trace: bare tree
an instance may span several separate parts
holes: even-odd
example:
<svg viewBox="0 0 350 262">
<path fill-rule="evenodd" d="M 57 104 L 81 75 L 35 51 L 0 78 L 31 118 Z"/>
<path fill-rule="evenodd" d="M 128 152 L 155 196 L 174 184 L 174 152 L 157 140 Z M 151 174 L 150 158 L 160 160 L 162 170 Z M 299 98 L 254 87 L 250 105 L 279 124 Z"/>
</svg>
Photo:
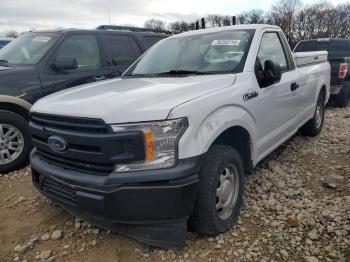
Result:
<svg viewBox="0 0 350 262">
<path fill-rule="evenodd" d="M 239 23 L 242 24 L 258 24 L 265 23 L 265 15 L 263 10 L 259 9 L 253 9 L 247 12 L 244 12 L 238 16 Z"/>
<path fill-rule="evenodd" d="M 285 33 L 287 39 L 290 44 L 294 44 L 294 41 L 293 32 L 295 28 L 294 20 L 296 13 L 302 6 L 302 2 L 299 0 L 279 0 L 277 3 L 272 6 L 271 11 L 273 17 L 278 18 L 273 23 L 279 26 L 280 26 Z"/>
<path fill-rule="evenodd" d="M 169 26 L 169 30 L 176 34 L 177 34 L 182 32 L 181 27 L 181 22 L 177 21 L 176 22 L 170 23 Z"/>
<path fill-rule="evenodd" d="M 157 19 L 150 19 L 146 21 L 145 20 L 144 27 L 147 28 L 158 30 L 164 30 L 166 26 L 166 23 L 164 21 Z"/>
<path fill-rule="evenodd" d="M 185 32 L 191 30 L 195 30 L 196 27 L 195 22 L 192 22 L 188 23 L 184 21 L 175 21 L 177 22 L 170 23 L 169 28 L 172 32 L 177 34 L 178 33 Z"/>
<path fill-rule="evenodd" d="M 301 0 L 279 0 L 272 6 L 270 11 L 266 13 L 263 10 L 255 9 L 242 13 L 237 16 L 238 23 L 243 24 L 265 23 L 280 26 L 285 34 L 292 49 L 297 42 L 303 39 L 322 38 L 350 38 L 350 3 L 346 3 L 335 6 L 327 2 L 320 2 L 312 5 L 302 6 Z M 207 25 L 214 27 L 232 25 L 231 17 L 214 14 L 206 16 Z M 169 24 L 170 31 L 177 33 L 195 29 L 195 23 L 190 23 L 180 21 Z"/>
<path fill-rule="evenodd" d="M 325 2 L 305 7 L 296 14 L 295 19 L 295 25 L 294 36 L 296 40 L 304 39 L 319 38 L 350 38 L 350 30 L 348 25 L 350 22 L 350 4 L 342 4 L 335 7 L 329 3 Z"/>
<path fill-rule="evenodd" d="M 17 32 L 13 30 L 5 32 L 5 36 L 8 37 L 13 38 L 17 38 L 18 36 L 18 32 Z"/>
<path fill-rule="evenodd" d="M 224 16 L 219 15 L 215 14 L 211 14 L 206 17 L 206 21 L 213 27 L 218 27 L 223 26 Z"/>
<path fill-rule="evenodd" d="M 228 26 L 232 25 L 232 17 L 230 16 L 223 16 L 223 18 L 222 22 L 223 26 Z"/>
</svg>

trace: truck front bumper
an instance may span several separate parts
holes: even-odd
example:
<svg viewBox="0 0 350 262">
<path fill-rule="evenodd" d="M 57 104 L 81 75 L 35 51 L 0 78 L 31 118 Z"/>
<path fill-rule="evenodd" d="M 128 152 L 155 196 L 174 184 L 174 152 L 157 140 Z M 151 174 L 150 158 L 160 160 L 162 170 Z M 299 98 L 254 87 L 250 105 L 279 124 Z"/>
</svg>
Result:
<svg viewBox="0 0 350 262">
<path fill-rule="evenodd" d="M 334 86 L 330 86 L 330 94 L 333 95 L 338 95 L 341 91 L 341 90 L 343 87 L 343 85 L 332 85 Z"/>
<path fill-rule="evenodd" d="M 179 246 L 183 244 L 187 226 L 187 221 L 192 211 L 198 183 L 199 157 L 182 160 L 178 161 L 176 167 L 168 169 L 119 173 L 112 173 L 107 176 L 92 175 L 69 170 L 53 165 L 41 159 L 34 148 L 31 154 L 32 180 L 35 187 L 43 194 L 54 202 L 60 205 L 70 213 L 99 226 L 106 228 L 148 244 L 165 248 Z"/>
</svg>

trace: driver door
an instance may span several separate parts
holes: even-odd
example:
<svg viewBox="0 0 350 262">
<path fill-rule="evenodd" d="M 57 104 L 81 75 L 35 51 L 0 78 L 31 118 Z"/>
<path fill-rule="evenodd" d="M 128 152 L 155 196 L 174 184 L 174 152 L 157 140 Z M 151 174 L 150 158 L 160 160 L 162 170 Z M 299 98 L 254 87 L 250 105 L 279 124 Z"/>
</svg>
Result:
<svg viewBox="0 0 350 262">
<path fill-rule="evenodd" d="M 40 77 L 41 77 L 42 84 L 45 95 L 47 95 L 68 88 L 88 83 L 106 79 L 108 72 L 105 67 L 102 66 L 102 61 L 99 42 L 95 34 L 74 34 L 66 37 L 58 48 L 54 55 L 52 56 Z M 76 59 L 78 63 L 78 68 L 72 70 L 60 71 L 51 67 L 51 64 L 55 61 L 57 57 L 72 57 Z"/>
<path fill-rule="evenodd" d="M 295 125 L 294 121 L 297 115 L 299 102 L 298 97 L 298 90 L 293 88 L 296 84 L 297 74 L 294 65 L 287 56 L 289 50 L 285 50 L 286 46 L 282 41 L 282 36 L 277 32 L 265 32 L 262 37 L 261 44 L 256 59 L 255 73 L 258 74 L 260 70 L 264 70 L 265 61 L 270 60 L 280 66 L 282 74 L 280 81 L 265 87 L 260 86 L 259 94 L 259 98 L 256 102 L 255 113 L 259 122 L 258 126 L 259 132 L 259 155 L 265 155 L 272 150 L 288 137 L 294 131 Z"/>
</svg>

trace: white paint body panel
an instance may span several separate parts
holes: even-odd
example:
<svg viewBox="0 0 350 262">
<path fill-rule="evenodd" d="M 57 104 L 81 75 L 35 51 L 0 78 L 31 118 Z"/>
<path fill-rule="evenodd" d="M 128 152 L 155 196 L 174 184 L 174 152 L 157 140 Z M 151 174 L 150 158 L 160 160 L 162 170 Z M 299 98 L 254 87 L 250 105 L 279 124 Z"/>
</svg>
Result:
<svg viewBox="0 0 350 262">
<path fill-rule="evenodd" d="M 307 65 L 313 63 L 318 63 L 327 61 L 328 53 L 329 52 L 323 51 L 316 51 L 312 52 L 294 52 L 293 55 L 296 65 L 299 66 Z"/>
<path fill-rule="evenodd" d="M 231 75 L 222 75 L 218 76 L 208 75 L 200 78 L 196 77 L 191 77 L 181 78 L 177 77 L 171 78 L 147 78 L 117 79 L 111 80 L 79 86 L 50 95 L 40 100 L 34 104 L 32 111 L 50 114 L 67 115 L 82 117 L 87 117 L 102 118 L 107 124 L 137 122 L 166 119 L 171 109 L 176 106 L 211 92 L 217 89 L 232 85 L 236 78 Z M 220 86 L 216 85 L 219 81 Z"/>
<path fill-rule="evenodd" d="M 313 117 L 318 96 L 322 87 L 326 87 L 326 102 L 328 101 L 330 84 L 330 66 L 328 62 L 312 64 L 283 73 L 281 81 L 266 88 L 260 88 L 256 79 L 254 71 L 254 66 L 262 35 L 266 31 L 281 31 L 278 27 L 266 25 L 247 25 L 239 26 L 209 29 L 185 33 L 172 37 L 180 37 L 192 34 L 201 34 L 223 30 L 241 29 L 256 29 L 242 74 L 233 74 L 163 78 L 147 78 L 117 79 L 85 85 L 51 95 L 40 100 L 32 107 L 32 111 L 50 114 L 96 118 L 100 118 L 109 124 L 148 121 L 187 117 L 190 125 L 179 141 L 179 158 L 182 159 L 204 154 L 219 135 L 229 127 L 240 126 L 247 130 L 250 135 L 251 143 L 252 160 L 255 165 L 290 137 L 305 123 Z M 244 102 L 243 95 L 251 91 L 256 91 L 258 96 Z M 292 92 L 289 86 L 295 82 L 300 86 L 296 91 Z M 303 55 L 304 59 L 309 60 L 307 56 Z"/>
</svg>

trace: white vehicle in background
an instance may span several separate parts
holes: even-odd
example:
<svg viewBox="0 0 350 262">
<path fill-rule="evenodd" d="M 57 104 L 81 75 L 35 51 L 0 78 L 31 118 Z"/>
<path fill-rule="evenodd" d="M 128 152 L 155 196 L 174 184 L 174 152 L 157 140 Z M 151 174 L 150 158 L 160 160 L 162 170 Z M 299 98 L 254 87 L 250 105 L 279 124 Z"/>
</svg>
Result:
<svg viewBox="0 0 350 262">
<path fill-rule="evenodd" d="M 31 154 L 33 182 L 37 189 L 70 212 L 95 224 L 106 227 L 149 244 L 162 247 L 171 247 L 183 244 L 188 221 L 192 228 L 203 235 L 214 236 L 226 231 L 234 224 L 240 212 L 245 176 L 263 159 L 299 130 L 305 135 L 314 136 L 319 134 L 323 126 L 325 108 L 330 92 L 330 66 L 327 60 L 327 52 L 292 53 L 280 28 L 268 25 L 244 25 L 194 31 L 173 36 L 161 41 L 148 51 L 125 72 L 122 78 L 85 85 L 51 95 L 40 100 L 32 107 L 30 127 L 34 149 Z"/>
</svg>

